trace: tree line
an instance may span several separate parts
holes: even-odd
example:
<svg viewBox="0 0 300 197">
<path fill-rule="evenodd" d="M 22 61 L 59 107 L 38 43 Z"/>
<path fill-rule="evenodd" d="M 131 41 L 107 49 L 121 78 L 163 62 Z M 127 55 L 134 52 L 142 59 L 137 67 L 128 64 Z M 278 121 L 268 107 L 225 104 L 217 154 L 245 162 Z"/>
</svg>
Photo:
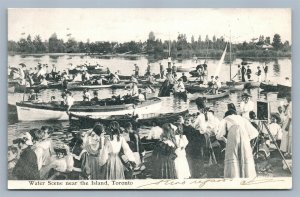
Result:
<svg viewBox="0 0 300 197">
<path fill-rule="evenodd" d="M 220 57 L 226 45 L 227 41 L 222 37 L 217 38 L 215 35 L 211 38 L 207 35 L 203 40 L 201 36 L 196 37 L 192 36 L 189 40 L 185 34 L 179 34 L 177 40 L 163 41 L 155 36 L 154 32 L 150 32 L 146 41 L 142 42 L 131 41 L 122 43 L 105 41 L 105 42 L 96 41 L 91 43 L 88 39 L 86 42 L 78 42 L 73 38 L 69 38 L 65 43 L 63 39 L 58 38 L 56 33 L 52 34 L 49 39 L 43 41 L 39 35 L 36 35 L 33 39 L 30 34 L 26 38 L 22 38 L 18 41 L 8 41 L 8 51 L 12 53 L 32 54 L 43 53 L 74 53 L 97 54 L 143 54 L 152 55 L 158 58 L 169 56 L 180 58 L 186 58 L 195 56 L 200 57 Z M 269 37 L 260 36 L 256 39 L 253 39 L 249 42 L 235 43 L 231 45 L 232 53 L 234 56 L 245 57 L 249 56 L 253 57 L 282 56 L 290 56 L 291 48 L 289 41 L 282 42 L 279 34 L 275 34 L 272 39 Z"/>
</svg>

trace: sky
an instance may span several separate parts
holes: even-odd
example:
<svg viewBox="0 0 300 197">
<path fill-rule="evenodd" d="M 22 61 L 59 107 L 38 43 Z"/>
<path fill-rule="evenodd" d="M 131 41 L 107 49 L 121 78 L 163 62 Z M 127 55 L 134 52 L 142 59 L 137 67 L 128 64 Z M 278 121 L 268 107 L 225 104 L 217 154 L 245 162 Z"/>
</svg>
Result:
<svg viewBox="0 0 300 197">
<path fill-rule="evenodd" d="M 8 40 L 13 40 L 17 41 L 21 38 L 25 38 L 29 33 L 33 37 L 39 34 L 43 40 L 48 39 L 55 32 L 60 39 L 66 41 L 70 36 L 76 40 L 85 42 L 89 39 L 91 42 L 98 41 L 115 41 L 119 42 L 147 40 L 150 31 L 154 32 L 156 38 L 164 40 L 176 40 L 179 33 L 186 35 L 189 42 L 193 34 L 196 41 L 200 34 L 203 41 L 207 34 L 211 40 L 214 34 L 217 37 L 223 36 L 227 41 L 231 37 L 232 43 L 237 43 L 245 41 L 249 41 L 253 38 L 257 38 L 261 35 L 273 37 L 275 33 L 280 34 L 282 41 L 288 40 L 291 44 L 291 9 L 238 9 L 192 9 L 188 8 L 184 9 L 144 8 L 120 9 L 103 8 L 91 9 L 56 9 L 39 8 L 35 9 L 29 8 L 16 8 L 8 10 Z"/>
</svg>

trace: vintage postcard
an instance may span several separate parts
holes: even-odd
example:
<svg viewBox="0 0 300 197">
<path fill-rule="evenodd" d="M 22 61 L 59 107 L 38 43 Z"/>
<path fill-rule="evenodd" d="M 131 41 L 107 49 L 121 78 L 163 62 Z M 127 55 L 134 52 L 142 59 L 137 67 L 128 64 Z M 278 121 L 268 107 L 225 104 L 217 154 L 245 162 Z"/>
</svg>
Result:
<svg viewBox="0 0 300 197">
<path fill-rule="evenodd" d="M 104 9 L 15 8 L 8 10 L 8 182 L 8 189 L 191 189 L 292 189 L 292 122 L 291 79 L 292 73 L 291 50 L 291 9 L 250 9 L 246 8 L 226 9 L 165 9 L 160 8 Z"/>
</svg>

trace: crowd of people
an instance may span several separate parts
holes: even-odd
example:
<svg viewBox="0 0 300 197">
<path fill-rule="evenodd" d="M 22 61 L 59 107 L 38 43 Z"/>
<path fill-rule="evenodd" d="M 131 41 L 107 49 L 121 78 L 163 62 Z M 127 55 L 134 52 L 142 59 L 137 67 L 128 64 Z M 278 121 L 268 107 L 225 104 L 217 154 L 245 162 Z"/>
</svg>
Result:
<svg viewBox="0 0 300 197">
<path fill-rule="evenodd" d="M 122 128 L 116 120 L 107 125 L 96 123 L 93 128 L 85 132 L 71 129 L 73 137 L 68 144 L 60 142 L 54 142 L 51 137 L 53 131 L 51 127 L 44 126 L 40 129 L 33 129 L 15 138 L 13 145 L 8 148 L 8 166 L 11 179 L 24 180 L 55 179 L 65 179 L 78 180 L 82 179 L 103 180 L 128 179 L 136 178 L 134 172 L 142 172 L 148 168 L 151 174 L 150 178 L 159 179 L 173 179 L 198 178 L 205 177 L 208 166 L 220 164 L 224 166 L 224 171 L 216 177 L 233 178 L 250 178 L 258 176 L 254 158 L 257 152 L 268 153 L 276 143 L 287 159 L 292 156 L 292 139 L 291 116 L 292 104 L 289 94 L 286 98 L 286 102 L 278 107 L 278 113 L 272 114 L 271 121 L 268 125 L 269 132 L 259 127 L 259 123 L 256 119 L 250 94 L 243 94 L 243 100 L 238 110 L 233 103 L 228 104 L 227 110 L 221 121 L 214 115 L 214 111 L 207 107 L 205 99 L 196 99 L 198 109 L 197 113 L 178 117 L 177 122 L 169 122 L 162 125 L 153 125 L 147 136 L 140 136 L 140 128 L 128 121 Z M 154 142 L 152 155 L 147 157 L 148 164 L 145 163 L 145 142 Z M 275 141 L 269 136 L 272 135 Z"/>
<path fill-rule="evenodd" d="M 261 66 L 257 66 L 257 71 L 255 72 L 256 78 L 256 80 L 252 78 L 252 71 L 250 67 L 249 63 L 246 64 L 242 62 L 242 66 L 240 65 L 238 65 L 238 69 L 236 74 L 233 78 L 233 80 L 236 76 L 238 79 L 236 80 L 244 82 L 249 81 L 258 81 L 256 82 L 268 81 L 268 67 L 267 63 Z M 264 80 L 262 79 L 262 75 L 264 72 Z M 263 72 L 262 70 L 263 68 Z"/>
</svg>

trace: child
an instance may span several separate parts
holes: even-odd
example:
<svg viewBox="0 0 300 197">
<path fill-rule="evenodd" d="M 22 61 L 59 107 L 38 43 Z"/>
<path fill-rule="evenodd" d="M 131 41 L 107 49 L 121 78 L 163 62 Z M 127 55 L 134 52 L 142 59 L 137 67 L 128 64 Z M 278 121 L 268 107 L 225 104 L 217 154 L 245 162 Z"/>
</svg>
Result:
<svg viewBox="0 0 300 197">
<path fill-rule="evenodd" d="M 64 146 L 54 148 L 54 150 L 56 154 L 56 158 L 50 165 L 51 171 L 50 169 L 49 175 L 49 179 L 51 180 L 55 179 L 60 175 L 63 173 L 72 171 L 74 163 L 73 160 L 72 156 L 69 154 L 68 153 L 68 148 L 66 145 L 62 145 Z"/>
<path fill-rule="evenodd" d="M 9 146 L 8 149 L 8 180 L 13 179 L 12 177 L 12 173 L 13 169 L 15 166 L 17 162 L 18 156 L 18 148 L 14 146 Z"/>
<path fill-rule="evenodd" d="M 280 117 L 278 113 L 276 113 L 271 115 L 271 122 L 269 126 L 269 130 L 274 139 L 278 145 L 279 147 L 282 137 L 282 130 L 279 124 L 280 122 Z M 266 143 L 270 148 L 275 149 L 276 149 L 276 145 L 275 147 L 274 143 L 270 136 L 269 138 L 270 139 L 266 141 Z M 268 135 L 269 133 L 265 130 L 263 130 L 264 133 Z"/>
</svg>

